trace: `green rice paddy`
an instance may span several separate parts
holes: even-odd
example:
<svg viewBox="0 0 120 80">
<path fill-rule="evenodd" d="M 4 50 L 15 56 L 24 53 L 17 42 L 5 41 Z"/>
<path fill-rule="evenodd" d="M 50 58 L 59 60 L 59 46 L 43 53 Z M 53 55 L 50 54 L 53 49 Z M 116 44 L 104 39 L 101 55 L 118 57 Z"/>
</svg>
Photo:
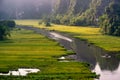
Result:
<svg viewBox="0 0 120 80">
<path fill-rule="evenodd" d="M 85 63 L 75 62 L 77 61 L 65 62 L 59 62 L 58 59 L 60 56 L 65 55 L 71 54 L 73 52 L 68 51 L 59 45 L 59 43 L 58 43 L 53 40 L 46 38 L 46 37 L 29 30 L 19 29 L 15 29 L 15 30 L 11 32 L 11 36 L 8 40 L 2 41 L 0 41 L 0 73 L 6 73 L 10 71 L 8 70 L 16 70 L 19 68 L 36 68 L 40 69 L 40 72 L 36 73 L 32 73 L 26 76 L 0 76 L 0 80 L 93 80 L 93 79 L 96 75 L 89 70 L 89 66 Z"/>
<path fill-rule="evenodd" d="M 42 25 L 40 25 L 38 24 L 39 20 L 16 20 L 16 23 L 19 25 L 31 25 L 35 27 L 44 28 L 42 27 L 46 28 L 50 30 L 54 30 L 66 33 L 73 36 L 74 37 L 84 40 L 88 41 L 88 42 L 93 44 L 104 49 L 104 50 L 109 51 L 115 53 L 120 53 L 120 37 L 111 36 L 107 35 L 104 35 L 100 33 L 100 28 L 92 27 L 85 27 L 79 26 L 75 27 L 77 26 L 72 26 L 58 25 L 52 24 L 52 26 L 50 27 L 46 27 Z"/>
</svg>

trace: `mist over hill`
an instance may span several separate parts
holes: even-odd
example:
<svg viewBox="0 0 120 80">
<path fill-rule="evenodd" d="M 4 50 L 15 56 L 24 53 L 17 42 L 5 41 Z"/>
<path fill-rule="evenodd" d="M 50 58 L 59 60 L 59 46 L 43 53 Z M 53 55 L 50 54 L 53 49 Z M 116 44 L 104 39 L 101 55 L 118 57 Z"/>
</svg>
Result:
<svg viewBox="0 0 120 80">
<path fill-rule="evenodd" d="M 3 19 L 12 19 L 10 18 L 17 19 L 38 19 L 45 15 L 51 15 L 51 13 L 55 15 L 55 16 L 58 15 L 62 15 L 62 16 L 64 19 L 63 15 L 66 16 L 67 14 L 67 18 L 70 18 L 70 16 L 82 16 L 88 19 L 88 20 L 91 19 L 90 21 L 96 22 L 94 21 L 105 12 L 105 8 L 112 2 L 114 1 L 117 2 L 117 0 L 0 0 L 0 18 Z"/>
<path fill-rule="evenodd" d="M 107 7 L 112 3 L 114 2 L 119 3 L 119 0 L 0 0 L 0 19 L 39 19 L 43 17 L 44 16 L 52 15 L 52 22 L 61 24 L 74 25 L 80 25 L 82 23 L 83 23 L 82 25 L 96 25 L 99 17 L 103 15 L 105 12 L 106 7 Z"/>
<path fill-rule="evenodd" d="M 43 15 L 47 15 L 51 13 L 52 9 L 52 1 L 50 0 L 0 0 L 0 18 L 3 19 L 13 19 L 11 18 L 16 19 L 38 19 L 42 17 Z"/>
</svg>

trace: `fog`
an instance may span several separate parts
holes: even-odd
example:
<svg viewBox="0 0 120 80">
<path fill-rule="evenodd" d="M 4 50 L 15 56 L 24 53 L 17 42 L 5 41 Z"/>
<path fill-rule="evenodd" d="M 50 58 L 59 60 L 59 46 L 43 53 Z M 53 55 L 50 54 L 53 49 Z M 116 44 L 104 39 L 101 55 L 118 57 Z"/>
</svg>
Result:
<svg viewBox="0 0 120 80">
<path fill-rule="evenodd" d="M 40 18 L 44 15 L 47 15 L 51 13 L 52 9 L 52 0 L 0 0 L 0 19 L 29 19 L 36 18 Z"/>
<path fill-rule="evenodd" d="M 52 1 L 50 0 L 3 0 L 3 3 L 8 5 L 11 4 L 17 6 L 21 6 L 26 4 L 27 5 L 32 4 L 33 5 L 37 5 L 46 3 L 50 3 Z"/>
</svg>

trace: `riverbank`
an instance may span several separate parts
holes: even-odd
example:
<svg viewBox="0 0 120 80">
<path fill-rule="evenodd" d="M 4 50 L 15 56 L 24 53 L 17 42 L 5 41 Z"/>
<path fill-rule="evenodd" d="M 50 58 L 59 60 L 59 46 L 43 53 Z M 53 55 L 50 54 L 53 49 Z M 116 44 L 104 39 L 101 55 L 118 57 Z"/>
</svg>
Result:
<svg viewBox="0 0 120 80">
<path fill-rule="evenodd" d="M 76 53 L 77 59 L 77 60 L 81 62 L 81 61 L 89 63 L 91 65 L 91 69 L 92 71 L 98 73 L 96 74 L 100 74 L 100 80 L 104 80 L 104 79 L 106 80 L 120 78 L 118 77 L 119 73 L 119 68 L 120 68 L 119 64 L 120 60 L 118 58 L 119 57 L 119 37 L 110 36 L 104 37 L 107 35 L 103 35 L 99 32 L 99 28 L 89 27 L 78 27 L 68 26 L 58 25 L 54 25 L 51 27 L 46 27 L 42 25 L 38 25 L 36 19 L 36 26 L 32 26 L 34 25 L 31 26 L 39 29 L 40 27 L 42 31 L 43 28 L 43 31 L 46 30 L 49 32 L 52 32 L 60 34 L 64 36 L 66 36 L 70 38 L 71 40 L 72 38 L 74 42 L 73 44 L 75 45 L 72 45 L 74 49 L 74 50 L 77 54 Z M 99 42 L 101 40 L 103 40 L 102 43 L 105 43 L 108 45 L 110 49 L 113 49 L 111 48 L 110 47 L 112 47 L 111 44 L 114 44 L 118 43 L 117 45 L 112 45 L 115 46 L 116 46 L 117 49 L 114 48 L 114 50 L 106 50 L 105 49 L 101 47 L 96 45 L 96 44 L 91 42 L 84 38 L 85 37 L 89 39 L 90 37 L 90 40 L 99 40 L 97 41 L 100 43 L 102 42 Z M 29 21 L 24 25 L 26 25 L 30 24 Z M 109 44 L 108 44 L 105 42 L 104 42 L 105 40 L 108 41 Z M 116 72 L 116 74 L 113 74 L 113 72 Z M 23 24 L 27 22 L 25 20 L 25 22 Z M 117 58 L 116 55 L 115 54 L 117 54 Z M 99 37 L 100 35 L 100 39 Z M 115 41 L 116 39 L 116 43 Z M 107 63 L 107 67 L 106 65 Z M 107 38 L 109 39 L 106 39 Z M 111 40 L 111 43 L 110 42 Z"/>
<path fill-rule="evenodd" d="M 46 27 L 42 25 L 40 25 L 38 24 L 39 20 L 16 20 L 16 23 L 20 25 L 29 25 L 40 28 L 45 28 L 49 30 L 59 31 L 65 33 L 66 33 L 73 36 L 74 37 L 78 38 L 82 40 L 86 41 L 91 44 L 95 44 L 94 45 L 99 47 L 111 53 L 120 53 L 120 37 L 110 36 L 106 35 L 102 35 L 100 32 L 100 28 L 90 27 L 85 27 L 79 26 L 81 27 L 71 26 L 57 25 L 53 25 L 50 27 Z"/>
<path fill-rule="evenodd" d="M 15 29 L 11 34 L 11 38 L 8 40 L 4 41 L 0 41 L 0 75 L 3 71 L 3 74 L 8 74 L 6 73 L 10 70 L 12 70 L 15 72 L 11 74 L 15 74 L 19 68 L 23 68 L 27 70 L 30 70 L 31 68 L 35 69 L 39 69 L 39 72 L 35 73 L 28 74 L 27 76 L 20 76 L 17 74 L 14 76 L 7 76 L 1 75 L 0 78 L 2 80 L 14 80 L 12 79 L 19 80 L 57 80 L 55 79 L 64 80 L 72 79 L 77 80 L 92 80 L 96 77 L 95 73 L 91 73 L 91 72 L 88 65 L 86 63 L 82 63 L 75 61 L 68 61 L 69 59 L 60 56 L 71 54 L 73 53 L 70 51 L 68 51 L 64 48 L 60 46 L 59 46 L 58 42 L 56 42 L 53 40 L 47 38 L 37 33 L 33 29 L 33 31 L 21 29 Z M 65 62 L 64 60 L 65 58 Z"/>
<path fill-rule="evenodd" d="M 113 80 L 119 77 L 117 76 L 120 74 L 111 74 L 114 72 L 119 73 L 119 59 L 118 59 L 113 55 L 107 54 L 109 53 L 100 48 L 90 44 L 85 41 L 83 41 L 78 38 L 79 39 L 75 38 L 72 38 L 70 35 L 56 31 L 52 30 L 49 31 L 49 30 L 37 28 L 35 27 L 24 26 L 20 26 L 20 28 L 23 28 L 29 30 L 27 29 L 32 30 L 36 31 L 34 32 L 40 33 L 47 36 L 48 37 L 54 39 L 60 43 L 69 50 L 71 49 L 76 53 L 76 57 L 74 56 L 69 56 L 73 58 L 74 58 L 78 61 L 82 62 L 86 62 L 90 64 L 91 66 L 91 71 L 95 72 L 99 75 L 100 73 L 100 80 L 105 80 L 103 79 L 108 80 L 113 79 Z M 61 57 L 61 59 L 64 59 L 64 57 Z M 105 75 L 105 74 L 109 74 L 110 75 Z M 107 64 L 108 66 L 105 65 Z M 111 71 L 112 69 L 112 73 Z"/>
</svg>

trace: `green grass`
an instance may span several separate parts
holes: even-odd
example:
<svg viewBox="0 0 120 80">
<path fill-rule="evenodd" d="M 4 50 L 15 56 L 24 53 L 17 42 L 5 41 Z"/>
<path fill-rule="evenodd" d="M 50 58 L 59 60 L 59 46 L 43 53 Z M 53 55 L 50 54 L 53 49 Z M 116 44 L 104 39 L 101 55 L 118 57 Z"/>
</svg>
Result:
<svg viewBox="0 0 120 80">
<path fill-rule="evenodd" d="M 86 65 L 88 64 L 77 62 L 60 62 L 56 59 L 61 56 L 71 53 L 62 47 L 56 42 L 43 36 L 39 34 L 34 33 L 33 31 L 21 29 L 22 30 L 16 29 L 15 30 L 11 32 L 11 36 L 9 40 L 1 41 L 0 42 L 0 72 L 7 72 L 10 70 L 16 70 L 19 68 L 37 68 L 41 70 L 41 71 L 35 74 L 29 74 L 29 75 L 25 77 L 19 76 L 0 76 L 0 80 L 66 80 L 70 79 L 75 80 L 93 80 L 93 76 L 94 78 L 96 75 L 90 71 L 88 66 Z"/>
<path fill-rule="evenodd" d="M 52 27 L 46 27 L 46 28 L 51 30 L 55 30 L 69 34 L 80 39 L 88 41 L 88 42 L 100 47 L 108 51 L 113 52 L 120 52 L 120 37 L 110 36 L 106 35 L 102 35 L 100 32 L 100 28 L 86 27 L 78 26 L 80 27 L 72 26 L 56 25 L 52 25 Z M 42 28 L 45 26 L 41 25 L 38 25 L 39 20 L 17 20 L 16 22 L 17 24 L 26 25 L 34 25 L 32 26 Z"/>
</svg>

